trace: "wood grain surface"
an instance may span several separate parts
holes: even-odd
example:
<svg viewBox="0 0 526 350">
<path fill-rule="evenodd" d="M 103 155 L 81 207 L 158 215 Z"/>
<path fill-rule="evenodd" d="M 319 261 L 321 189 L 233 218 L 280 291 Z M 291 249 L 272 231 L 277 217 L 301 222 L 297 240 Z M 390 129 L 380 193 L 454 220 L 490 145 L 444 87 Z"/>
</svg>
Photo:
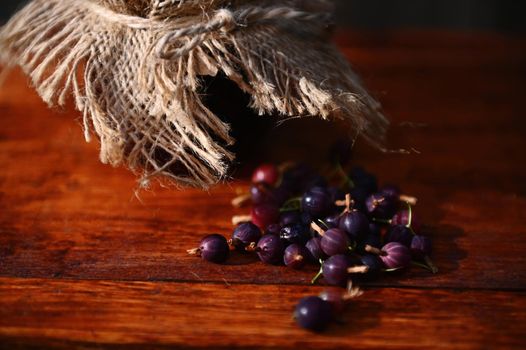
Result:
<svg viewBox="0 0 526 350">
<path fill-rule="evenodd" d="M 526 118 L 523 103 L 526 93 L 526 44 L 522 38 L 485 34 L 421 33 L 403 32 L 370 34 L 339 32 L 336 41 L 383 105 L 393 124 L 389 146 L 417 150 L 410 155 L 382 154 L 359 141 L 354 160 L 378 175 L 382 183 L 399 183 L 404 191 L 420 198 L 416 209 L 435 244 L 433 258 L 440 270 L 436 276 L 418 268 L 362 284 L 366 292 L 345 314 L 346 322 L 322 334 L 311 334 L 296 327 L 289 317 L 294 304 L 302 296 L 318 293 L 324 287 L 308 285 L 315 267 L 300 272 L 265 265 L 247 256 L 236 255 L 225 265 L 213 265 L 186 255 L 185 250 L 193 247 L 203 234 L 216 232 L 228 235 L 231 231 L 230 216 L 245 212 L 230 206 L 231 197 L 249 185 L 245 175 L 251 164 L 240 165 L 231 182 L 221 184 L 205 192 L 193 189 L 174 190 L 154 184 L 151 189 L 138 191 L 134 175 L 122 168 L 112 168 L 98 162 L 98 142 L 84 143 L 79 115 L 72 108 L 48 110 L 19 71 L 11 74 L 0 90 L 0 348 L 168 348 L 172 347 L 261 348 L 398 348 L 505 349 L 526 347 L 526 254 L 526 157 Z M 313 141 L 320 129 L 316 123 L 291 121 L 280 132 L 291 136 L 275 138 L 265 158 L 282 160 L 306 151 L 313 158 L 322 158 Z"/>
<path fill-rule="evenodd" d="M 437 346 L 459 349 L 471 348 L 473 344 L 485 344 L 497 347 L 510 347 L 523 345 L 522 330 L 514 325 L 526 322 L 526 315 L 519 310 L 524 308 L 524 293 L 468 291 L 421 290 L 392 288 L 369 290 L 361 298 L 350 305 L 341 323 L 320 334 L 307 333 L 297 327 L 290 317 L 296 301 L 307 294 L 320 292 L 323 287 L 275 285 L 254 286 L 250 284 L 234 285 L 206 283 L 170 283 L 95 281 L 0 278 L 0 311 L 0 325 L 0 335 L 9 335 L 8 345 L 39 345 L 43 338 L 58 341 L 67 338 L 68 346 L 76 345 L 88 346 L 101 342 L 106 346 L 141 345 L 196 347 L 211 346 L 221 348 L 243 345 L 247 347 L 268 348 L 278 347 L 295 348 L 427 348 Z"/>
</svg>

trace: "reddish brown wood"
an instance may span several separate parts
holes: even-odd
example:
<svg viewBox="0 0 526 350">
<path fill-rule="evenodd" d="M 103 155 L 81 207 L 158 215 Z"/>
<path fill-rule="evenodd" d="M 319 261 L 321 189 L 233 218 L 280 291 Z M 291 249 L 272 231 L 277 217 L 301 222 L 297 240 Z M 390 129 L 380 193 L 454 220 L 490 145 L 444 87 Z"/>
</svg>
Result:
<svg viewBox="0 0 526 350">
<path fill-rule="evenodd" d="M 186 254 L 186 250 L 195 246 L 203 233 L 218 232 L 228 235 L 231 230 L 229 218 L 233 211 L 228 204 L 233 192 L 226 188 L 213 190 L 211 195 L 198 196 L 195 192 L 162 195 L 157 189 L 155 195 L 144 195 L 142 204 L 135 199 L 130 200 L 131 192 L 113 193 L 116 187 L 95 186 L 91 180 L 81 191 L 99 192 L 79 202 L 65 197 L 77 193 L 67 191 L 59 200 L 31 201 L 29 207 L 38 210 L 37 214 L 20 210 L 15 213 L 10 209 L 3 210 L 2 233 L 0 240 L 2 261 L 0 272 L 3 276 L 108 279 L 198 281 L 227 281 L 232 282 L 308 284 L 315 271 L 314 267 L 302 272 L 292 271 L 282 267 L 267 266 L 251 258 L 237 255 L 225 266 L 212 265 Z M 415 269 L 394 278 L 387 277 L 376 282 L 381 284 L 435 287 L 514 289 L 524 290 L 525 284 L 524 257 L 523 233 L 512 227 L 524 227 L 521 210 L 526 204 L 524 199 L 511 196 L 502 198 L 490 193 L 472 198 L 467 190 L 437 207 L 433 191 L 423 192 L 421 205 L 428 212 L 435 210 L 443 217 L 435 222 L 429 219 L 429 230 L 435 239 L 435 260 L 442 273 L 432 276 L 427 271 Z M 39 190 L 52 191 L 54 186 L 42 186 Z M 507 217 L 507 223 L 490 218 Z M 482 221 L 481 217 L 491 212 L 487 220 Z M 195 210 L 194 205 L 203 209 Z"/>
<path fill-rule="evenodd" d="M 182 321 L 192 305 L 206 305 L 197 318 L 219 332 L 211 335 L 218 346 L 283 346 L 304 345 L 305 335 L 283 318 L 293 301 L 310 290 L 308 284 L 315 268 L 301 272 L 266 266 L 247 257 L 234 257 L 227 266 L 209 265 L 184 253 L 206 232 L 230 233 L 230 215 L 243 212 L 228 205 L 237 188 L 246 188 L 246 179 L 220 185 L 207 192 L 189 189 L 181 191 L 155 186 L 149 191 L 133 192 L 138 188 L 132 173 L 100 164 L 97 158 L 97 142 L 84 144 L 78 112 L 47 110 L 19 72 L 12 74 L 0 92 L 0 276 L 4 277 L 0 289 L 1 334 L 6 344 L 35 345 L 41 338 L 44 345 L 66 347 L 70 344 L 145 344 L 202 346 L 212 344 L 201 339 L 199 327 L 184 325 L 178 330 L 146 313 L 146 308 L 162 309 L 163 301 L 152 297 L 148 289 L 165 288 L 172 301 L 170 322 Z M 375 313 L 376 324 L 366 317 L 354 337 L 342 339 L 342 329 L 330 331 L 328 335 L 313 337 L 315 345 L 323 348 L 349 344 L 357 347 L 428 346 L 479 348 L 484 346 L 519 347 L 524 331 L 524 293 L 526 289 L 525 226 L 526 191 L 524 153 L 526 147 L 523 99 L 526 94 L 526 44 L 512 37 L 434 33 L 358 35 L 345 32 L 337 37 L 345 53 L 381 100 L 393 122 L 390 147 L 416 148 L 420 153 L 407 156 L 379 153 L 360 142 L 356 149 L 356 161 L 378 174 L 382 182 L 398 183 L 407 192 L 420 198 L 417 209 L 435 243 L 434 259 L 441 272 L 436 276 L 417 269 L 368 283 L 376 287 L 410 287 L 415 289 L 374 289 L 364 297 L 372 302 L 359 310 L 360 314 Z M 307 140 L 329 124 L 291 121 L 284 127 L 296 131 L 273 146 L 275 159 L 284 159 L 302 152 L 314 159 L 321 159 L 322 152 Z M 250 308 L 236 307 L 224 315 L 225 306 L 214 308 L 209 293 L 223 302 L 234 299 L 244 306 L 253 299 L 272 298 L 272 306 L 281 303 L 274 293 L 285 299 L 282 309 L 255 312 L 268 320 L 272 336 L 268 344 L 261 344 L 260 329 L 234 326 L 253 322 Z M 94 309 L 99 301 L 98 293 L 111 295 L 110 311 L 99 319 L 81 310 L 79 319 L 95 326 L 96 335 L 88 336 L 83 323 L 76 324 L 66 316 L 77 308 L 69 300 Z M 64 311 L 41 315 L 56 288 L 63 290 Z M 34 310 L 27 299 L 16 299 L 26 287 L 38 301 Z M 177 301 L 185 289 L 197 293 L 194 300 Z M 113 280 L 144 281 L 165 281 L 170 283 L 112 283 Z M 76 301 L 76 291 L 85 296 L 92 287 L 97 293 Z M 405 121 L 427 124 L 417 128 L 399 125 Z M 223 284 L 243 283 L 224 292 Z M 75 282 L 68 279 L 92 279 L 109 281 Z M 226 315 L 233 325 L 227 334 Z M 105 334 L 104 323 L 114 327 Z M 136 320 L 128 327 L 122 322 L 132 319 Z M 151 331 L 153 327 L 172 332 Z M 207 321 L 204 309 L 212 316 Z"/>
<path fill-rule="evenodd" d="M 0 96 L 3 111 L 0 161 L 4 168 L 1 179 L 3 209 L 0 216 L 3 233 L 0 237 L 1 276 L 94 278 L 103 279 L 219 280 L 288 283 L 306 283 L 312 274 L 277 270 L 257 264 L 224 267 L 209 266 L 185 255 L 185 249 L 191 247 L 202 234 L 214 231 L 227 234 L 231 231 L 230 216 L 236 212 L 228 204 L 238 184 L 215 187 L 209 194 L 194 190 L 176 191 L 156 187 L 152 192 L 141 191 L 139 200 L 134 193 L 136 186 L 133 176 L 123 169 L 115 169 L 99 164 L 95 143 L 88 145 L 83 142 L 77 114 L 68 110 L 61 114 L 47 110 L 19 76 L 15 74 Z M 524 145 L 524 123 L 518 121 L 519 105 L 518 92 L 524 89 L 518 73 L 524 66 L 512 63 L 526 59 L 513 49 L 511 53 L 499 51 L 482 57 L 509 57 L 510 63 L 490 70 L 473 68 L 478 63 L 458 62 L 459 70 L 448 68 L 451 74 L 441 74 L 457 58 L 437 59 L 430 66 L 421 58 L 426 49 L 405 51 L 388 47 L 374 49 L 382 52 L 383 67 L 376 64 L 370 69 L 381 76 L 370 81 L 392 92 L 382 98 L 395 124 L 403 120 L 428 123 L 428 127 L 417 129 L 395 128 L 392 145 L 415 146 L 422 154 L 413 156 L 383 155 L 362 146 L 358 147 L 358 161 L 378 173 L 382 181 L 398 183 L 407 191 L 422 199 L 418 208 L 436 241 L 436 259 L 442 273 L 432 278 L 424 271 L 414 271 L 402 278 L 389 279 L 389 284 L 419 286 L 524 289 L 526 285 L 526 269 L 509 270 L 509 266 L 525 266 L 522 242 L 526 220 L 524 215 L 526 184 L 526 168 L 522 160 Z M 373 49 L 346 49 L 354 63 L 367 68 L 373 59 L 380 61 Z M 392 49 L 405 58 L 392 61 Z M 427 84 L 420 83 L 419 76 L 432 80 Z M 478 81 L 490 77 L 491 83 L 483 84 Z M 470 51 L 454 47 L 453 51 Z"/>
<path fill-rule="evenodd" d="M 217 347 L 224 348 L 235 346 L 266 348 L 270 347 L 335 349 L 348 348 L 439 348 L 450 347 L 456 349 L 484 348 L 490 344 L 492 348 L 519 348 L 523 343 L 523 324 L 526 320 L 524 293 L 473 291 L 458 292 L 439 290 L 388 289 L 370 290 L 351 304 L 344 316 L 344 324 L 332 326 L 327 332 L 318 335 L 299 329 L 291 318 L 291 312 L 299 298 L 321 292 L 321 287 L 265 285 L 257 287 L 246 285 L 132 282 L 66 281 L 2 278 L 0 282 L 0 340 L 25 345 L 46 343 L 59 340 L 62 344 L 90 346 L 101 344 L 108 346 L 124 345 Z"/>
</svg>

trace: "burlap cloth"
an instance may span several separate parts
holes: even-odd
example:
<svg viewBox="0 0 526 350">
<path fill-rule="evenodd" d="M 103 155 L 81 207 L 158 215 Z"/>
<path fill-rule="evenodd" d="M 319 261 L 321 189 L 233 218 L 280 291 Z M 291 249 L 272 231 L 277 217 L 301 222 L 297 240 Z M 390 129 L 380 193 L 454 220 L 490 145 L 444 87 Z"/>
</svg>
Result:
<svg viewBox="0 0 526 350">
<path fill-rule="evenodd" d="M 211 112 L 202 101 L 202 76 L 223 74 L 251 96 L 250 107 L 262 115 L 277 115 L 282 117 L 315 116 L 326 119 L 347 121 L 351 130 L 357 131 L 374 144 L 379 145 L 389 123 L 381 113 L 379 104 L 367 93 L 347 62 L 330 42 L 328 35 L 331 7 L 330 1 L 320 0 L 245 0 L 33 0 L 10 20 L 0 31 L 0 61 L 6 67 L 18 65 L 28 74 L 42 99 L 50 105 L 65 105 L 68 96 L 73 96 L 76 107 L 83 115 L 85 137 L 88 142 L 93 131 L 101 140 L 100 158 L 102 162 L 117 165 L 124 163 L 140 174 L 141 186 L 157 175 L 179 185 L 208 186 L 225 177 L 229 164 L 235 157 L 225 148 L 233 142 L 229 133 L 230 126 Z"/>
</svg>

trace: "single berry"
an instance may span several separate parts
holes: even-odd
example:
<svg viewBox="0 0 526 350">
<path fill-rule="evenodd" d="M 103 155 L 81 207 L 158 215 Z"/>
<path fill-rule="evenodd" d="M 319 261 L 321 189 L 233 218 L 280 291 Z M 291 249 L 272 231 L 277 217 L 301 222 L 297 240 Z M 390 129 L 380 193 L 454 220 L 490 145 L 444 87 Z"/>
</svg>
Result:
<svg viewBox="0 0 526 350">
<path fill-rule="evenodd" d="M 382 261 L 378 256 L 371 254 L 366 254 L 360 257 L 361 264 L 364 266 L 367 266 L 367 273 L 373 275 L 379 273 L 383 267 L 383 265 Z"/>
<path fill-rule="evenodd" d="M 411 253 L 414 259 L 424 261 L 428 269 L 433 273 L 438 273 L 438 268 L 434 264 L 429 256 L 432 250 L 432 244 L 431 240 L 427 237 L 419 235 L 415 235 L 412 240 L 410 248 Z"/>
<path fill-rule="evenodd" d="M 285 250 L 283 259 L 286 266 L 295 269 L 300 269 L 306 264 L 308 257 L 309 253 L 305 247 L 298 244 L 290 244 Z"/>
<path fill-rule="evenodd" d="M 335 228 L 339 227 L 340 221 L 340 214 L 336 214 L 325 217 L 322 221 L 326 225 L 328 229 L 331 228 Z"/>
<path fill-rule="evenodd" d="M 432 250 L 432 242 L 428 237 L 420 235 L 413 235 L 410 247 L 411 253 L 414 258 L 422 261 L 425 257 L 430 255 Z"/>
<path fill-rule="evenodd" d="M 310 214 L 315 218 L 318 218 L 323 216 L 329 212 L 333 204 L 331 200 L 330 196 L 326 189 L 322 187 L 313 187 L 303 195 L 302 202 L 302 210 Z"/>
<path fill-rule="evenodd" d="M 265 183 L 255 183 L 250 188 L 250 192 L 252 203 L 256 205 L 268 203 L 277 204 L 278 201 L 276 197 L 274 192 L 274 188 Z"/>
<path fill-rule="evenodd" d="M 396 225 L 398 226 L 393 226 L 388 229 L 387 233 L 384 238 L 385 243 L 393 242 L 397 242 L 402 244 L 406 246 L 406 247 L 410 247 L 414 235 L 410 228 L 402 225 Z"/>
<path fill-rule="evenodd" d="M 402 209 L 393 216 L 391 220 L 391 225 L 400 225 L 407 226 L 412 228 L 414 232 L 419 232 L 421 227 L 419 219 L 414 210 Z"/>
<path fill-rule="evenodd" d="M 244 250 L 248 245 L 257 243 L 261 237 L 261 230 L 257 226 L 250 222 L 245 222 L 238 225 L 234 230 L 232 235 L 231 244 L 238 250 Z"/>
<path fill-rule="evenodd" d="M 262 164 L 253 172 L 252 179 L 252 183 L 265 183 L 271 186 L 276 185 L 279 180 L 280 174 L 278 169 L 275 165 L 269 164 Z"/>
<path fill-rule="evenodd" d="M 394 185 L 384 185 L 381 189 L 380 187 L 379 193 L 387 197 L 392 197 L 397 199 L 400 197 L 401 193 L 400 188 Z"/>
<path fill-rule="evenodd" d="M 310 237 L 309 228 L 301 224 L 295 224 L 283 227 L 280 232 L 280 238 L 284 240 L 286 244 L 297 243 L 303 245 L 307 242 Z"/>
<path fill-rule="evenodd" d="M 202 239 L 198 248 L 191 249 L 186 252 L 192 255 L 199 255 L 205 260 L 210 262 L 219 263 L 226 261 L 229 255 L 230 249 L 226 238 L 221 235 L 217 234 L 211 234 L 206 236 Z"/>
<path fill-rule="evenodd" d="M 312 237 L 305 245 L 305 246 L 309 253 L 309 260 L 314 263 L 318 263 L 320 259 L 325 259 L 326 256 L 321 247 L 321 237 Z"/>
<path fill-rule="evenodd" d="M 349 253 L 349 247 L 351 243 L 346 233 L 340 229 L 336 228 L 325 231 L 321 239 L 321 247 L 324 253 L 330 256 L 341 254 Z"/>
<path fill-rule="evenodd" d="M 277 223 L 279 219 L 279 209 L 275 205 L 267 204 L 262 204 L 253 207 L 251 213 L 251 221 L 256 225 L 262 229 L 266 228 L 271 224 Z"/>
<path fill-rule="evenodd" d="M 271 234 L 279 236 L 281 228 L 282 227 L 278 224 L 271 224 L 269 225 L 268 225 L 265 231 L 265 234 Z"/>
<path fill-rule="evenodd" d="M 278 236 L 267 234 L 262 237 L 257 244 L 256 251 L 261 261 L 265 263 L 272 264 L 276 265 L 281 263 L 284 251 L 284 246 L 281 240 Z"/>
<path fill-rule="evenodd" d="M 325 282 L 331 285 L 343 286 L 347 283 L 348 277 L 348 268 L 352 265 L 352 261 L 350 257 L 345 255 L 335 255 L 330 257 L 323 262 L 321 269 Z"/>
<path fill-rule="evenodd" d="M 389 269 L 393 269 L 404 268 L 409 266 L 411 262 L 411 257 L 410 250 L 405 246 L 397 242 L 390 242 L 385 245 L 381 250 L 382 252 L 380 258 L 385 266 Z"/>
<path fill-rule="evenodd" d="M 282 227 L 287 226 L 298 223 L 301 221 L 301 213 L 298 211 L 289 211 L 282 213 L 280 216 L 279 222 Z"/>
<path fill-rule="evenodd" d="M 384 196 L 384 194 L 376 193 L 371 195 L 367 198 L 365 203 L 367 211 L 373 218 L 382 219 L 388 219 L 392 217 L 396 211 L 398 207 L 399 203 L 398 199 L 391 197 Z"/>
<path fill-rule="evenodd" d="M 352 240 L 357 241 L 362 239 L 368 234 L 369 230 L 369 221 L 366 215 L 361 212 L 357 210 L 351 210 L 353 211 L 346 212 L 341 215 L 339 223 L 339 228 L 347 233 Z"/>
<path fill-rule="evenodd" d="M 306 329 L 314 331 L 321 331 L 326 328 L 329 323 L 332 319 L 331 307 L 329 303 L 316 296 L 309 296 L 301 299 L 296 306 L 294 313 L 294 317 L 299 326 Z"/>
</svg>

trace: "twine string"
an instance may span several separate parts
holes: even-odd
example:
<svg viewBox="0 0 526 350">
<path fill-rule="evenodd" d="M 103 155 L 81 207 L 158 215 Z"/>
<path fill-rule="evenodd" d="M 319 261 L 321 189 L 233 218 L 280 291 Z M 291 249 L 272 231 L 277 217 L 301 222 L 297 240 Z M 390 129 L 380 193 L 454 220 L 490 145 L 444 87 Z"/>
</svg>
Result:
<svg viewBox="0 0 526 350">
<path fill-rule="evenodd" d="M 330 14 L 324 13 L 313 13 L 302 11 L 288 7 L 249 7 L 234 11 L 224 8 L 216 11 L 210 20 L 175 30 L 163 36 L 159 41 L 156 47 L 157 56 L 162 59 L 171 60 L 185 55 L 204 42 L 209 35 L 219 33 L 229 33 L 238 28 L 248 27 L 249 25 L 260 24 L 267 21 L 283 20 L 313 22 L 325 24 L 329 22 L 330 18 Z M 183 46 L 174 47 L 180 40 L 188 37 L 192 37 Z"/>
<path fill-rule="evenodd" d="M 317 23 L 322 26 L 328 25 L 331 19 L 330 13 L 314 13 L 300 10 L 290 7 L 268 7 L 248 6 L 234 11 L 226 8 L 219 9 L 208 19 L 192 25 L 178 26 L 179 23 L 187 22 L 187 18 L 182 18 L 168 22 L 155 17 L 146 18 L 118 13 L 107 8 L 90 1 L 82 1 L 70 0 L 88 7 L 93 13 L 117 24 L 124 25 L 133 29 L 140 29 L 157 30 L 161 32 L 170 31 L 161 37 L 155 47 L 155 53 L 160 59 L 171 60 L 176 59 L 187 54 L 200 45 L 211 35 L 223 33 L 229 33 L 237 29 L 272 21 L 295 21 Z M 163 7 L 173 3 L 173 0 L 163 0 L 156 7 Z M 190 38 L 186 43 L 180 45 L 181 39 Z"/>
<path fill-rule="evenodd" d="M 220 32 L 231 32 L 237 25 L 236 18 L 233 12 L 227 9 L 219 9 L 209 21 L 196 24 L 178 29 L 167 34 L 161 38 L 156 46 L 156 53 L 159 58 L 168 60 L 177 58 L 185 55 L 201 44 L 210 34 Z M 185 44 L 177 48 L 173 48 L 174 45 L 182 39 L 188 37 L 192 37 Z"/>
</svg>

